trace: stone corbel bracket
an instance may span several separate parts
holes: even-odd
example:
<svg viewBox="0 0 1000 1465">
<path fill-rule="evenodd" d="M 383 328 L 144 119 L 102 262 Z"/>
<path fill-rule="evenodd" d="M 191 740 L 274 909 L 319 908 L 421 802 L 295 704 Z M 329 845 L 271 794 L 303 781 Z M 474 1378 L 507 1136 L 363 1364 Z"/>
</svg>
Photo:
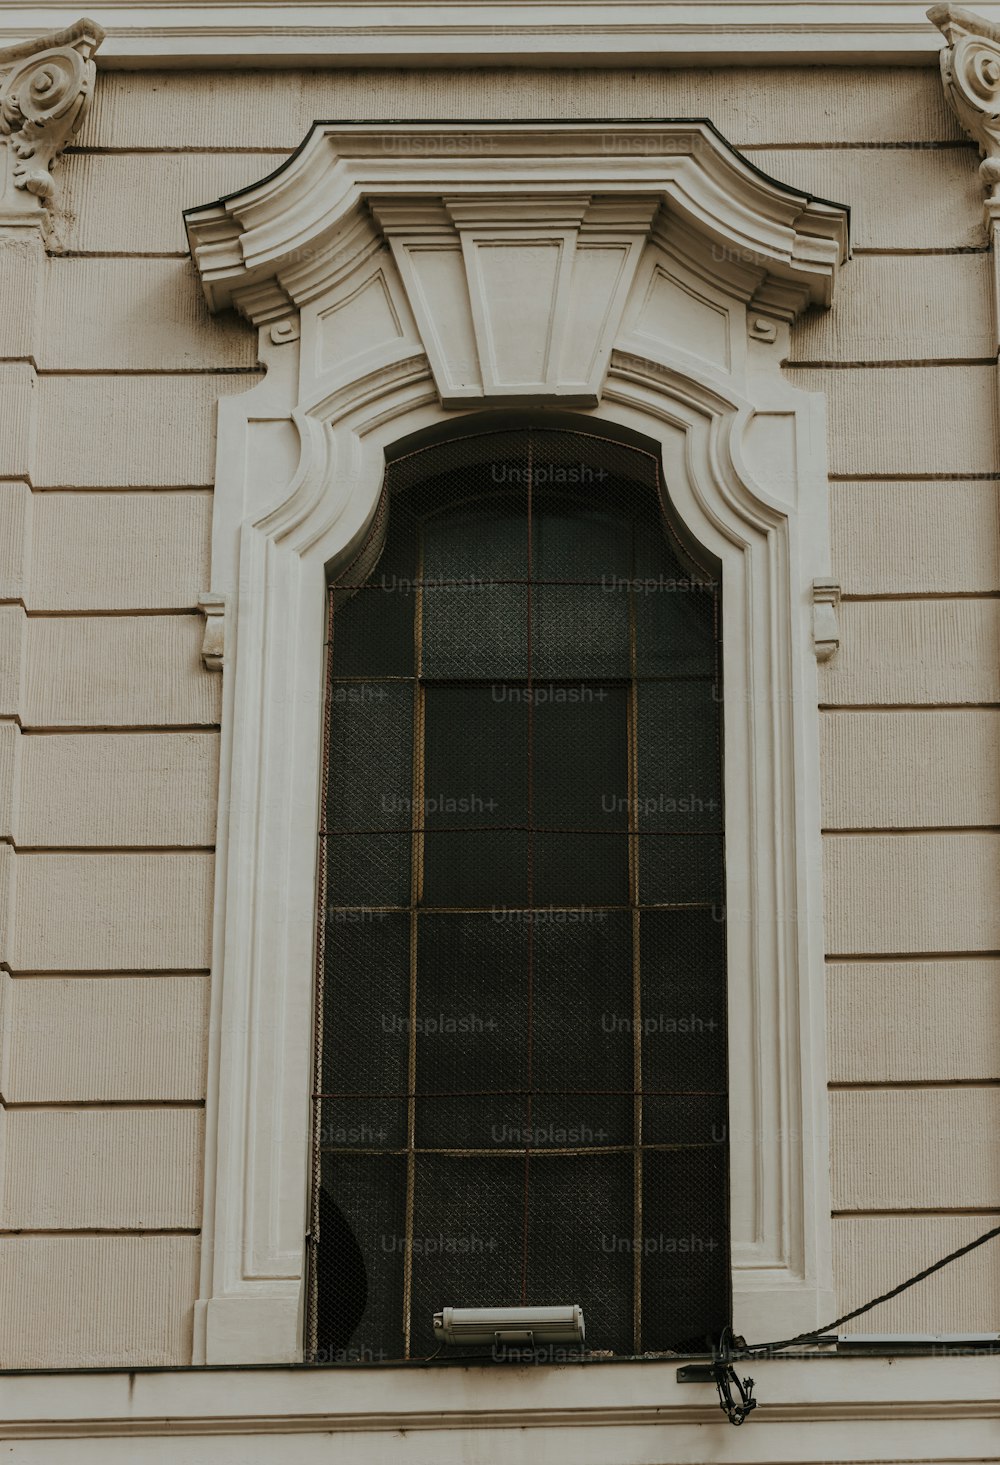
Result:
<svg viewBox="0 0 1000 1465">
<path fill-rule="evenodd" d="M 11 164 L 0 158 L 0 222 L 22 221 L 25 216 L 38 218 L 39 204 L 51 199 L 54 189 L 51 165 L 82 124 L 92 96 L 96 71 L 93 56 L 104 37 L 104 29 L 86 17 L 65 30 L 50 33 L 18 45 L 0 49 L 0 143 L 10 155 Z"/>
<path fill-rule="evenodd" d="M 842 593 L 840 585 L 832 579 L 814 579 L 813 584 L 813 640 L 816 657 L 819 662 L 829 661 L 840 648 L 840 632 L 838 611 Z"/>
<path fill-rule="evenodd" d="M 224 665 L 225 641 L 226 596 L 207 592 L 199 595 L 198 600 L 199 606 L 205 618 L 205 625 L 202 646 L 202 659 L 208 670 L 221 671 Z"/>
<path fill-rule="evenodd" d="M 962 127 L 979 146 L 983 159 L 980 172 L 987 191 L 986 210 L 988 223 L 1000 220 L 1000 27 L 961 7 L 944 4 L 933 6 L 926 15 L 944 34 L 948 45 L 941 51 L 940 61 L 945 94 Z"/>
</svg>

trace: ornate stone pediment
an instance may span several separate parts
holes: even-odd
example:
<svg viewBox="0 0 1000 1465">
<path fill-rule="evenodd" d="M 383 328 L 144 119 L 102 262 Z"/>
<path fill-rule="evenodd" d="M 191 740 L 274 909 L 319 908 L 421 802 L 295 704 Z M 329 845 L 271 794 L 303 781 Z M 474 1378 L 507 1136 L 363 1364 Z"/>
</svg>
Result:
<svg viewBox="0 0 1000 1465">
<path fill-rule="evenodd" d="M 334 354 L 353 351 L 349 328 L 363 294 L 368 335 L 381 311 L 387 332 L 406 336 L 401 308 L 380 273 L 379 254 L 389 248 L 441 401 L 449 407 L 528 400 L 593 405 L 597 402 L 644 246 L 652 240 L 728 298 L 782 321 L 792 321 L 809 303 L 829 304 L 836 271 L 846 252 L 846 212 L 783 186 L 755 170 L 706 122 L 636 123 L 315 125 L 301 149 L 284 167 L 258 184 L 186 215 L 191 248 L 213 310 L 233 305 L 257 325 L 275 323 L 322 298 Z"/>
<path fill-rule="evenodd" d="M 0 223 L 21 223 L 39 219 L 41 204 L 51 198 L 55 187 L 50 169 L 56 157 L 79 128 L 87 111 L 94 84 L 95 66 L 92 57 L 104 37 L 103 29 L 92 20 L 82 19 L 73 26 L 0 51 Z"/>
</svg>

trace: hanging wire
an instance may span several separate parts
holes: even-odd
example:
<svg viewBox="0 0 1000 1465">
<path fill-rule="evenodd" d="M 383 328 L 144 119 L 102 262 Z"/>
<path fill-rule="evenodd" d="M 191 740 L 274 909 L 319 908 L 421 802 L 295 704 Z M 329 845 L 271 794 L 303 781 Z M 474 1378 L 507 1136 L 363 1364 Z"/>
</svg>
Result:
<svg viewBox="0 0 1000 1465">
<path fill-rule="evenodd" d="M 948 1254 L 883 1294 L 839 1317 L 823 1327 L 788 1339 L 761 1344 L 748 1344 L 728 1327 L 723 1330 L 718 1345 L 713 1351 L 712 1378 L 716 1385 L 720 1406 L 732 1425 L 740 1426 L 759 1403 L 753 1396 L 754 1380 L 748 1377 L 740 1379 L 732 1365 L 734 1361 L 759 1356 L 766 1356 L 798 1344 L 813 1344 L 832 1340 L 829 1335 L 842 1325 L 900 1294 L 962 1256 L 967 1254 L 1000 1235 L 1000 1224 L 972 1241 Z"/>
<path fill-rule="evenodd" d="M 735 1350 L 735 1356 L 745 1357 L 760 1354 L 768 1354 L 799 1344 L 816 1343 L 842 1325 L 902 1293 L 947 1265 L 1000 1235 L 1000 1225 L 992 1228 L 977 1238 L 950 1253 L 886 1292 L 818 1329 L 785 1340 L 758 1344 L 743 1344 Z"/>
</svg>

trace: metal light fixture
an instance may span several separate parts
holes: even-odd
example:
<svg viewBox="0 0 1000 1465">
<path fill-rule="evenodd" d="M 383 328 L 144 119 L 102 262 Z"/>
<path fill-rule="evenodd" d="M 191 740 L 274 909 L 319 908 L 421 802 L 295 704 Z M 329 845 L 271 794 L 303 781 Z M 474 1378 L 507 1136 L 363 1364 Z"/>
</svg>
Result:
<svg viewBox="0 0 1000 1465">
<path fill-rule="evenodd" d="M 436 1338 L 443 1344 L 506 1344 L 543 1345 L 559 1343 L 583 1345 L 585 1338 L 585 1325 L 582 1307 L 575 1305 L 562 1306 L 473 1308 L 446 1307 L 434 1314 L 433 1325 Z"/>
</svg>

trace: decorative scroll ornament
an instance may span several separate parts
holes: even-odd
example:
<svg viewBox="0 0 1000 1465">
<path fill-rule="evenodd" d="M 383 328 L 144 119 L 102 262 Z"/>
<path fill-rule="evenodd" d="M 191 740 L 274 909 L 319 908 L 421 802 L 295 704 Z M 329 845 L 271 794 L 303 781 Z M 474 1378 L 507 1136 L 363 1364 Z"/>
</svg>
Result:
<svg viewBox="0 0 1000 1465">
<path fill-rule="evenodd" d="M 988 217 L 1000 217 L 1000 27 L 964 8 L 945 4 L 932 7 L 927 13 L 928 17 L 943 33 L 948 43 L 941 53 L 941 70 L 946 97 L 964 129 L 978 144 L 983 157 L 979 172 L 988 191 L 986 205 Z"/>
<path fill-rule="evenodd" d="M 23 190 L 42 200 L 50 199 L 55 189 L 50 169 L 57 155 L 81 126 L 92 95 L 96 68 L 92 57 L 104 36 L 103 29 L 91 20 L 82 19 L 73 26 L 0 51 L 0 140 L 5 139 L 13 155 L 11 178 L 14 189 Z"/>
</svg>

